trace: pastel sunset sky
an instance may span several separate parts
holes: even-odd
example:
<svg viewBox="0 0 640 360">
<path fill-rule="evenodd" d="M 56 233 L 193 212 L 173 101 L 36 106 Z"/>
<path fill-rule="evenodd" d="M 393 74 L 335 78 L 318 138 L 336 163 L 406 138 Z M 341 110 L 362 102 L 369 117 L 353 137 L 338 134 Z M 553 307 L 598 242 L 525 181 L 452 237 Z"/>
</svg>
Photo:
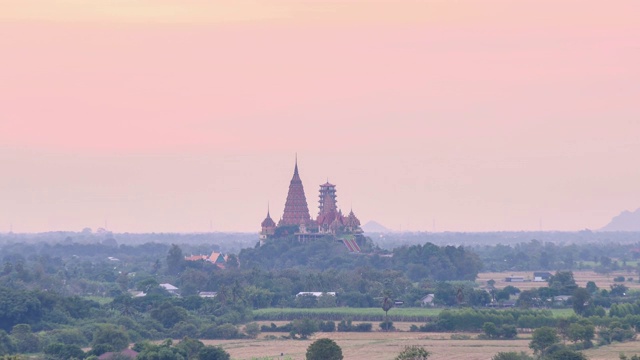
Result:
<svg viewBox="0 0 640 360">
<path fill-rule="evenodd" d="M 269 202 L 275 221 L 281 216 L 296 152 L 312 216 L 317 212 L 317 186 L 328 179 L 337 185 L 339 206 L 348 211 L 351 206 L 363 223 L 373 219 L 393 229 L 450 231 L 539 230 L 598 229 L 621 211 L 640 208 L 640 0 L 344 0 L 340 1 L 300 0 L 0 0 L 0 232 L 33 232 L 104 227 L 117 232 L 184 232 L 217 231 L 258 231 Z"/>
</svg>

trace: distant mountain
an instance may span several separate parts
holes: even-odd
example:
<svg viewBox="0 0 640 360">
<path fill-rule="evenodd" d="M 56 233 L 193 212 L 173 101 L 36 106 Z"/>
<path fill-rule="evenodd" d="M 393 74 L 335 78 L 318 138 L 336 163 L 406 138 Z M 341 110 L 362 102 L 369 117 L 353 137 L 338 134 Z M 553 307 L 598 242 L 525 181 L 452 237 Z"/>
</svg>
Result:
<svg viewBox="0 0 640 360">
<path fill-rule="evenodd" d="M 625 211 L 614 217 L 612 219 L 607 225 L 600 229 L 600 231 L 640 231 L 640 209 L 637 209 L 635 212 Z"/>
<path fill-rule="evenodd" d="M 393 231 L 387 228 L 375 221 L 370 221 L 363 225 L 362 227 L 363 231 L 367 233 L 389 233 Z"/>
</svg>

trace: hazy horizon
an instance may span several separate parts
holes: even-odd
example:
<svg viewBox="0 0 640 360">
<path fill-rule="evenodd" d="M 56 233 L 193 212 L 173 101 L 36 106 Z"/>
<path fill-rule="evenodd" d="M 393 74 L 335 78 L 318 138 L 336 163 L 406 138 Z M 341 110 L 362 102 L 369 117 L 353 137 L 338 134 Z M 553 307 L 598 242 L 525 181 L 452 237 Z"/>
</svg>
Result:
<svg viewBox="0 0 640 360">
<path fill-rule="evenodd" d="M 296 153 L 310 211 L 316 216 L 318 185 L 328 180 L 337 185 L 338 204 L 344 212 L 352 208 L 363 224 L 372 219 L 393 230 L 426 231 L 436 231 L 516 231 L 600 229 L 622 211 L 640 209 L 640 106 L 640 22 L 640 1 L 622 0 L 606 4 L 596 0 L 392 1 L 355 0 L 342 2 L 265 0 L 260 2 L 239 0 L 208 3 L 192 0 L 84 1 L 4 0 L 0 6 L 0 166 L 0 232 L 37 232 L 105 227 L 115 232 L 257 232 L 269 206 L 276 222 L 282 213 Z"/>
</svg>

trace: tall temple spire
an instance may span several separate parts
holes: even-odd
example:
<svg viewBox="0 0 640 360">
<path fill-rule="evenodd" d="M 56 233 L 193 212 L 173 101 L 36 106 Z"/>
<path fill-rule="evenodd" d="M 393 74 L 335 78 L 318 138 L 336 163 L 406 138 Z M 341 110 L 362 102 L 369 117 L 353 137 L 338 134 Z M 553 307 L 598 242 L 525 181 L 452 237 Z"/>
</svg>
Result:
<svg viewBox="0 0 640 360">
<path fill-rule="evenodd" d="M 299 176 L 297 160 L 297 153 L 296 156 L 294 172 L 290 185 L 285 205 L 283 217 L 281 221 L 282 225 L 298 225 L 309 222 L 311 218 L 309 212 L 302 182 Z"/>
</svg>

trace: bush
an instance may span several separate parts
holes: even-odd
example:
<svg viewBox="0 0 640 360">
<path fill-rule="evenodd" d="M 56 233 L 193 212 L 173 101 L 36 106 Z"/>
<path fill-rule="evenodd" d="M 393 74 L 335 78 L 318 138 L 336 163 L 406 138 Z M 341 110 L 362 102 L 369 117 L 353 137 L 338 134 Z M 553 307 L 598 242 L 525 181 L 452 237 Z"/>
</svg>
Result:
<svg viewBox="0 0 640 360">
<path fill-rule="evenodd" d="M 343 358 L 342 350 L 333 340 L 324 338 L 314 341 L 308 348 L 306 354 L 306 360 L 342 360 Z"/>
<path fill-rule="evenodd" d="M 275 325 L 277 324 L 271 323 L 270 326 L 264 325 L 261 326 L 260 330 L 263 332 L 284 332 L 288 333 L 292 331 L 292 323 L 290 323 L 280 326 Z"/>
<path fill-rule="evenodd" d="M 238 338 L 239 334 L 239 332 L 236 326 L 226 323 L 228 324 L 223 324 L 216 327 L 214 333 L 214 339 L 233 339 Z"/>
<path fill-rule="evenodd" d="M 304 319 L 294 320 L 292 323 L 292 329 L 290 333 L 293 339 L 295 335 L 299 335 L 301 339 L 305 339 L 310 336 L 318 330 L 318 325 L 316 321 L 311 319 L 306 318 Z"/>
<path fill-rule="evenodd" d="M 613 278 L 614 282 L 623 282 L 625 281 L 625 277 L 623 276 L 618 276 Z"/>
<path fill-rule="evenodd" d="M 57 343 L 46 346 L 44 352 L 48 358 L 57 360 L 84 359 L 85 355 L 81 348 L 75 345 L 68 345 Z"/>
<path fill-rule="evenodd" d="M 16 350 L 16 346 L 14 341 L 13 340 L 4 330 L 0 329 L 0 356 L 14 353 Z"/>
<path fill-rule="evenodd" d="M 106 325 L 99 328 L 97 332 L 94 334 L 92 343 L 94 347 L 101 344 L 106 344 L 112 346 L 114 349 L 114 351 L 120 351 L 127 348 L 130 342 L 129 338 L 126 332 L 111 325 Z"/>
<path fill-rule="evenodd" d="M 322 322 L 321 320 L 318 325 L 319 331 L 324 332 L 335 332 L 336 330 L 336 326 L 335 322 L 331 321 Z"/>
<path fill-rule="evenodd" d="M 196 338 L 198 334 L 198 328 L 193 324 L 187 322 L 181 321 L 175 325 L 171 330 L 171 337 L 175 339 L 179 339 L 185 337 Z"/>
<path fill-rule="evenodd" d="M 390 331 L 395 330 L 395 328 L 392 321 L 387 321 L 385 322 L 381 322 L 379 325 L 380 329 L 384 331 Z"/>
<path fill-rule="evenodd" d="M 533 360 L 535 359 L 524 352 L 516 353 L 518 352 L 499 352 L 490 360 Z"/>
<path fill-rule="evenodd" d="M 246 325 L 245 324 L 244 331 L 245 333 L 248 337 L 256 339 L 260 332 L 260 328 L 257 323 L 250 323 Z"/>
<path fill-rule="evenodd" d="M 394 360 L 426 360 L 430 354 L 428 351 L 421 347 L 417 346 L 407 346 Z"/>
<path fill-rule="evenodd" d="M 210 346 L 206 346 L 200 350 L 197 358 L 200 360 L 230 360 L 230 355 L 220 347 Z"/>
<path fill-rule="evenodd" d="M 81 347 L 88 346 L 89 342 L 85 336 L 80 330 L 76 329 L 61 329 L 57 330 L 54 330 L 47 333 L 48 336 L 53 343 L 62 343 L 70 345 L 77 345 Z"/>
<path fill-rule="evenodd" d="M 360 323 L 356 325 L 353 325 L 351 320 L 343 320 L 338 324 L 337 329 L 340 332 L 368 332 L 372 330 L 372 324 L 370 323 Z"/>
</svg>

